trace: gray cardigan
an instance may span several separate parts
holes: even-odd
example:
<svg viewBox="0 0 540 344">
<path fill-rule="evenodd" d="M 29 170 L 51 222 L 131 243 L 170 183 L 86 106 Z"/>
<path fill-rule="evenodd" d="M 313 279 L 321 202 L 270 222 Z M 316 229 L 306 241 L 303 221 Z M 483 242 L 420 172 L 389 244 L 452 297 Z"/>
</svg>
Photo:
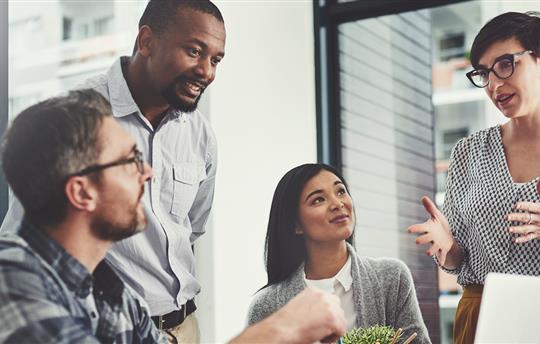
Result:
<svg viewBox="0 0 540 344">
<path fill-rule="evenodd" d="M 412 343 L 431 343 L 419 307 L 411 274 L 407 266 L 400 260 L 388 258 L 377 258 L 359 257 L 352 246 L 348 245 L 348 249 L 352 259 L 351 269 L 353 281 L 353 297 L 357 314 L 356 327 L 368 327 L 376 325 L 385 325 L 403 329 L 405 338 L 417 331 L 418 336 Z M 248 318 L 249 326 L 265 318 L 283 306 L 306 287 L 303 273 L 304 263 L 288 279 L 259 291 L 254 297 L 249 309 Z"/>
</svg>

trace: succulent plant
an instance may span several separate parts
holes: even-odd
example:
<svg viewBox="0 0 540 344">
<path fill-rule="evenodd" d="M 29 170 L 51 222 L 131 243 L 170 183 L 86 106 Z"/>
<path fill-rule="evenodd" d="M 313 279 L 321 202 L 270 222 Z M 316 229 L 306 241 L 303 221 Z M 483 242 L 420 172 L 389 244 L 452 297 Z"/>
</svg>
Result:
<svg viewBox="0 0 540 344">
<path fill-rule="evenodd" d="M 346 335 L 342 337 L 342 344 L 387 344 L 396 343 L 401 338 L 401 334 L 398 334 L 397 338 L 394 338 L 397 331 L 391 327 L 387 326 L 381 326 L 378 325 L 367 328 L 359 328 L 353 329 L 346 334 Z"/>
</svg>

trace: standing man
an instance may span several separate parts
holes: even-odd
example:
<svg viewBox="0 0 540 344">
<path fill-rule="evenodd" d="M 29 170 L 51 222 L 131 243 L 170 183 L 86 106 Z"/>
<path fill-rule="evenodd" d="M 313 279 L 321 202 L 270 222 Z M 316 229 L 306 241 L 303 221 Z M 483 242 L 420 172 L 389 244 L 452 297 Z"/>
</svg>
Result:
<svg viewBox="0 0 540 344">
<path fill-rule="evenodd" d="M 126 282 L 142 296 L 149 306 L 153 321 L 168 334 L 170 340 L 193 343 L 199 341 L 198 325 L 193 313 L 196 308 L 193 298 L 200 292 L 200 286 L 195 276 L 195 263 L 191 246 L 196 238 L 202 235 L 212 204 L 217 161 L 216 140 L 209 123 L 197 109 L 198 100 L 214 79 L 218 65 L 224 55 L 226 33 L 222 16 L 218 8 L 208 0 L 150 0 L 140 20 L 135 50 L 132 57 L 122 57 L 116 61 L 107 73 L 90 80 L 84 85 L 99 91 L 111 102 L 113 117 L 134 138 L 144 157 L 152 166 L 154 175 L 143 198 L 148 217 L 148 231 L 115 244 L 106 258 Z M 2 230 L 16 227 L 23 214 L 19 206 L 12 204 L 2 226 Z"/>
</svg>

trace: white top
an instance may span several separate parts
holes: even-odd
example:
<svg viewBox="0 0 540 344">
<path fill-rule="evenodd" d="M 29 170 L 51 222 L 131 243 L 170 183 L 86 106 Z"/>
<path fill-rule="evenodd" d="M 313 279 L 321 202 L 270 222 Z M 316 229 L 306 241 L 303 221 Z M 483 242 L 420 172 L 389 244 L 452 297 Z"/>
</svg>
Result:
<svg viewBox="0 0 540 344">
<path fill-rule="evenodd" d="M 352 283 L 353 282 L 351 270 L 351 257 L 349 256 L 346 263 L 336 275 L 328 279 L 312 280 L 306 278 L 304 273 L 304 279 L 307 286 L 317 288 L 331 293 L 339 297 L 347 322 L 347 331 L 355 328 L 356 320 L 356 312 L 354 306 Z"/>
</svg>

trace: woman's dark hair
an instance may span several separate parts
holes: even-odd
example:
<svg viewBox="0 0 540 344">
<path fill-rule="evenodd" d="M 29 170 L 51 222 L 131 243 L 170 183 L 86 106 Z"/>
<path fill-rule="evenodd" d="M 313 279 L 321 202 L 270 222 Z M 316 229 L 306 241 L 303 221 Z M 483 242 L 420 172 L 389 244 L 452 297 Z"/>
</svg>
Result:
<svg viewBox="0 0 540 344">
<path fill-rule="evenodd" d="M 516 38 L 526 50 L 531 50 L 535 56 L 540 56 L 540 12 L 525 12 L 527 13 L 511 12 L 504 13 L 495 17 L 483 26 L 477 35 L 472 45 L 470 57 L 472 66 L 478 68 L 479 60 L 486 50 L 494 43 L 512 38 Z"/>
<path fill-rule="evenodd" d="M 299 204 L 302 191 L 307 182 L 323 170 L 329 171 L 338 177 L 348 190 L 346 182 L 340 172 L 328 165 L 322 164 L 304 164 L 294 168 L 285 174 L 279 182 L 274 193 L 270 212 L 265 245 L 265 260 L 268 282 L 263 288 L 280 282 L 288 278 L 306 259 L 306 250 L 303 236 L 295 234 L 295 230 L 300 222 L 299 215 Z M 352 244 L 354 235 L 351 235 L 346 241 Z"/>
</svg>

